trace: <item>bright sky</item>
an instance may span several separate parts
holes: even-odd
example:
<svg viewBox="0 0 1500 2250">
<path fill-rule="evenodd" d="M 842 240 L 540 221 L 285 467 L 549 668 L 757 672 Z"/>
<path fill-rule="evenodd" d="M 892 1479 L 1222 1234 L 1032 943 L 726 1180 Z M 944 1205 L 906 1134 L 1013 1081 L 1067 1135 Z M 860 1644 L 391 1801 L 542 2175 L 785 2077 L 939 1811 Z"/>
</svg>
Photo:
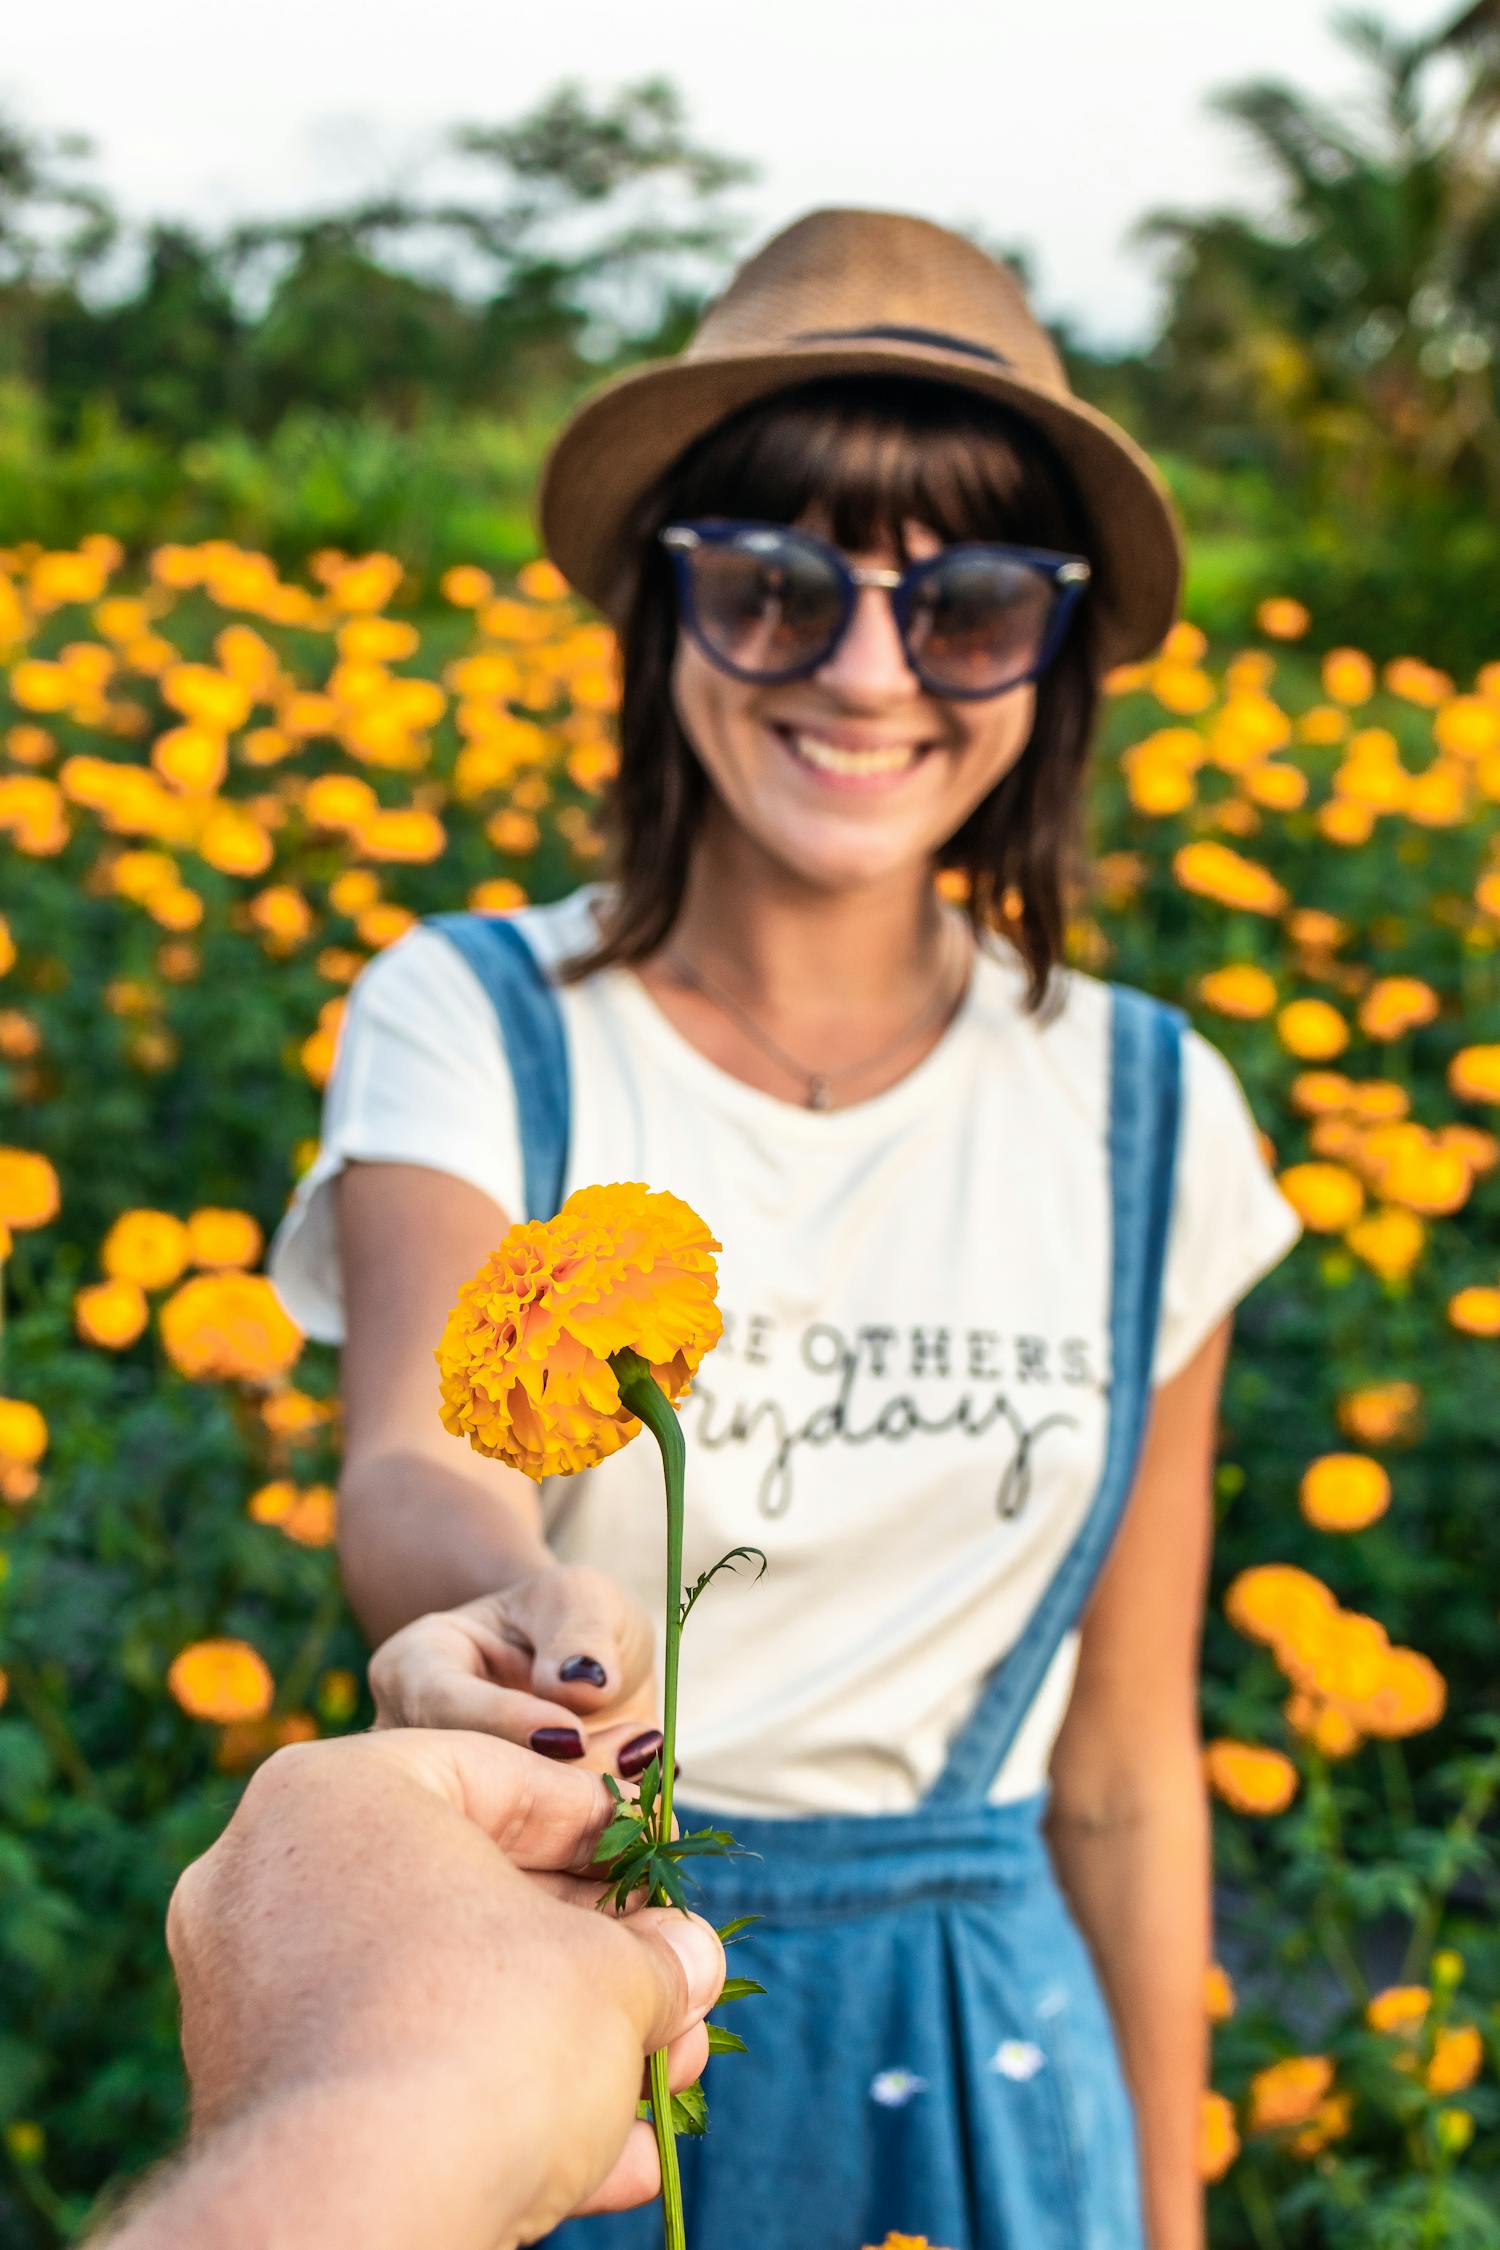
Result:
<svg viewBox="0 0 1500 2250">
<path fill-rule="evenodd" d="M 1351 92 L 1360 72 L 1332 35 L 1322 0 L 812 0 L 295 0 L 42 0 L 8 0 L 0 52 L 0 101 L 33 125 L 81 129 L 97 143 L 97 173 L 131 216 L 184 216 L 205 223 L 311 207 L 419 176 L 449 123 L 512 120 L 565 77 L 579 78 L 593 95 L 648 75 L 669 74 L 682 88 L 697 138 L 760 164 L 762 181 L 739 197 L 754 241 L 811 206 L 841 201 L 904 208 L 1031 249 L 1043 314 L 1067 316 L 1096 341 L 1127 341 L 1146 330 L 1154 301 L 1150 260 L 1127 240 L 1132 221 L 1152 206 L 1254 202 L 1257 178 L 1233 129 L 1205 115 L 1206 94 L 1249 77 L 1278 76 L 1326 101 Z M 1408 32 L 1455 18 L 1459 0 L 1382 0 L 1385 20 Z"/>
</svg>

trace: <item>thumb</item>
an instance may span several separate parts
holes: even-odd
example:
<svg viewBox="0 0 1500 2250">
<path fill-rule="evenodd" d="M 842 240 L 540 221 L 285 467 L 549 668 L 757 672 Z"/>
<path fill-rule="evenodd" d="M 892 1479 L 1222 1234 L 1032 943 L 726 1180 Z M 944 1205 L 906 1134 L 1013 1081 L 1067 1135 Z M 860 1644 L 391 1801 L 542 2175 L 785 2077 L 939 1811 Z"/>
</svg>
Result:
<svg viewBox="0 0 1500 2250">
<path fill-rule="evenodd" d="M 627 1697 L 650 1673 L 654 1651 L 652 1629 L 639 1605 L 608 1575 L 582 1565 L 557 1565 L 528 1579 L 507 1605 L 513 1620 L 524 1631 L 533 1651 L 531 1685 L 537 1695 L 555 1698 L 587 1714 Z"/>
<path fill-rule="evenodd" d="M 712 1925 L 700 1916 L 668 1907 L 644 1908 L 623 1918 L 616 1926 L 636 1950 L 636 1974 L 632 1979 L 631 2016 L 646 2055 L 665 2047 L 701 2021 L 717 2000 L 725 1981 L 726 1963 L 723 1945 Z"/>
</svg>

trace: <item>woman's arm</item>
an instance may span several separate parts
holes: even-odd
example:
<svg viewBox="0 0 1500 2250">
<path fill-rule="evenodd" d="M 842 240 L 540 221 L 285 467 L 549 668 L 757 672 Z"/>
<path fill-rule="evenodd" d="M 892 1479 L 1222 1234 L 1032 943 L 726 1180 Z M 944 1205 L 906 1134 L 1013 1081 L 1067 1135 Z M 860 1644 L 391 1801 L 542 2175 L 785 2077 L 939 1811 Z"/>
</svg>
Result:
<svg viewBox="0 0 1500 2250">
<path fill-rule="evenodd" d="M 1227 1319 L 1183 1371 L 1156 1392 L 1137 1478 L 1120 1534 L 1084 1618 L 1076 1685 L 1053 1755 L 1048 1834 L 1058 1874 L 1094 1956 L 1111 2006 L 1138 2120 L 1147 2234 L 1152 2250 L 1202 2250 L 1203 2210 L 1197 2163 L 1199 2100 L 1208 2062 L 1203 1982 L 1211 1944 L 1210 1832 L 1198 1720 L 1199 1645 L 1212 1529 L 1212 1472 L 1219 1394 L 1232 1324 Z"/>
<path fill-rule="evenodd" d="M 570 1758 L 638 1775 L 661 1742 L 656 1726 L 653 1627 L 638 1601 L 596 1569 L 553 1561 L 543 1538 L 536 1486 L 520 1472 L 482 1456 L 442 1427 L 435 1350 L 457 1293 L 508 1229 L 507 1217 L 487 1195 L 456 1176 L 416 1164 L 352 1163 L 338 1176 L 336 1209 L 346 1312 L 343 1376 L 345 1457 L 339 1492 L 339 1551 L 348 1598 L 378 1648 L 370 1674 L 381 1723 L 472 1728 Z"/>
</svg>

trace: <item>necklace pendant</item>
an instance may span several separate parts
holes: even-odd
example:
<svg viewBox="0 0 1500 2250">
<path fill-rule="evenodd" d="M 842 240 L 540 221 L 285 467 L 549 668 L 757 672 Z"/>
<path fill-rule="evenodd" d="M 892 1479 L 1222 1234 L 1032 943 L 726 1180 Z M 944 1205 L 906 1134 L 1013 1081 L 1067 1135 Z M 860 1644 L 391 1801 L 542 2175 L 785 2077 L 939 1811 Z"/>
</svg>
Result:
<svg viewBox="0 0 1500 2250">
<path fill-rule="evenodd" d="M 810 1110 L 824 1111 L 830 1107 L 829 1082 L 825 1076 L 814 1075 L 809 1080 L 806 1101 L 806 1105 Z"/>
</svg>

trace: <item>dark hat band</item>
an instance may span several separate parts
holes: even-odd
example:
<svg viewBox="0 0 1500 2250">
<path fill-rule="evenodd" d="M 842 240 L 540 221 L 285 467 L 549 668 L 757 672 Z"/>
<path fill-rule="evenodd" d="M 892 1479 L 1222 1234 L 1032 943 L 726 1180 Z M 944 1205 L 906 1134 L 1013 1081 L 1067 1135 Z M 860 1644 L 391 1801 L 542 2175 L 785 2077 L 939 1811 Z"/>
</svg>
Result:
<svg viewBox="0 0 1500 2250">
<path fill-rule="evenodd" d="M 922 327 L 880 325 L 867 328 L 796 332 L 790 340 L 794 342 L 822 342 L 897 341 L 931 346 L 980 358 L 1008 368 L 1014 364 L 1008 357 L 988 347 L 966 338 Z"/>
</svg>

